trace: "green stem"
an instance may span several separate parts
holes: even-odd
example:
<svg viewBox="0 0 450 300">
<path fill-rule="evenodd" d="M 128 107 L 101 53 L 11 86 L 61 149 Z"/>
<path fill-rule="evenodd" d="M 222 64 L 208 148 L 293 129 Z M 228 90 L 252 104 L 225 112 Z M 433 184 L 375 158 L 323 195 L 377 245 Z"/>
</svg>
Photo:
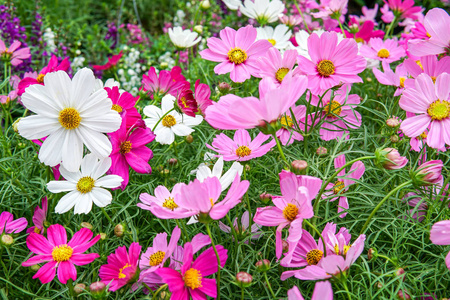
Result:
<svg viewBox="0 0 450 300">
<path fill-rule="evenodd" d="M 249 215 L 249 225 L 250 231 L 253 221 L 253 216 L 251 208 L 251 205 L 248 194 L 248 190 L 245 194 L 245 198 L 247 203 Z M 246 168 L 244 165 L 243 174 L 243 179 L 246 180 Z"/>
<path fill-rule="evenodd" d="M 311 34 L 311 31 L 308 26 L 302 12 L 300 8 L 299 9 L 298 1 L 296 0 L 295 3 L 297 9 L 301 17 L 304 24 L 305 28 L 309 34 L 310 32 Z"/>
<path fill-rule="evenodd" d="M 338 17 L 338 22 L 343 35 L 344 35 L 345 38 L 346 36 L 346 34 L 342 25 L 339 18 Z"/>
<path fill-rule="evenodd" d="M 326 246 L 325 241 L 321 233 L 316 227 L 315 225 L 311 224 L 308 220 L 304 219 L 303 222 L 304 222 L 309 226 L 318 234 L 322 241 L 323 247 L 323 253 L 325 257 L 326 255 L 326 248 L 327 250 Z"/>
<path fill-rule="evenodd" d="M 443 184 L 437 197 L 437 199 L 442 201 L 442 203 L 439 212 L 440 212 L 444 209 L 446 202 L 444 199 L 441 199 L 444 192 L 445 188 L 450 181 L 450 176 L 447 176 L 447 177 Z"/>
<path fill-rule="evenodd" d="M 376 213 L 381 207 L 390 197 L 391 196 L 399 190 L 408 185 L 412 183 L 412 180 L 410 180 L 398 186 L 388 193 L 379 203 L 374 209 L 371 214 L 370 214 L 361 231 L 360 234 L 363 234 L 365 231 L 371 220 Z"/>
<path fill-rule="evenodd" d="M 244 289 L 245 288 L 241 287 L 241 300 L 244 300 Z"/>
<path fill-rule="evenodd" d="M 211 243 L 212 245 L 217 258 L 218 265 L 217 278 L 217 300 L 220 300 L 220 279 L 221 263 L 220 258 L 217 251 L 210 228 L 209 224 L 205 224 L 209 236 L 211 240 Z"/>
<path fill-rule="evenodd" d="M 112 222 L 112 220 L 109 215 L 108 215 L 103 207 L 101 207 L 102 212 L 108 220 L 110 223 L 110 225 L 114 224 Z"/>
<path fill-rule="evenodd" d="M 274 300 L 275 298 L 276 300 L 276 297 L 273 291 L 270 283 L 267 276 L 267 272 L 264 272 L 264 275 L 267 286 Z"/>
<path fill-rule="evenodd" d="M 164 117 L 176 108 L 173 108 L 168 111 L 162 116 L 161 117 L 157 122 L 153 128 L 152 127 L 152 132 L 154 132 L 154 131 Z"/>
<path fill-rule="evenodd" d="M 71 296 L 72 299 L 75 299 L 75 296 L 73 284 L 73 280 L 71 279 L 70 278 L 67 282 L 68 288 L 69 288 L 69 292 Z"/>
<path fill-rule="evenodd" d="M 394 266 L 398 266 L 397 265 L 393 260 L 388 257 L 383 255 L 377 254 L 377 256 L 383 258 L 388 261 L 391 262 Z"/>
<path fill-rule="evenodd" d="M 168 286 L 169 285 L 165 284 L 160 287 L 153 293 L 152 300 L 157 299 L 156 297 L 158 294 L 160 292 Z"/>
<path fill-rule="evenodd" d="M 395 27 L 397 20 L 397 16 L 395 16 L 393 20 L 390 24 L 388 30 L 387 30 L 385 35 L 385 39 L 389 38 L 389 35 L 392 30 L 393 32 L 393 28 Z"/>
<path fill-rule="evenodd" d="M 350 292 L 347 285 L 346 281 L 343 281 L 342 286 L 343 284 L 345 291 L 346 289 L 347 295 L 349 300 L 352 300 Z"/>
<path fill-rule="evenodd" d="M 237 234 L 232 222 L 228 214 L 226 214 L 226 217 L 232 232 L 233 236 L 234 236 L 235 244 L 235 253 L 237 256 L 238 244 Z M 249 228 L 251 228 L 250 226 Z"/>
<path fill-rule="evenodd" d="M 277 146 L 278 149 L 283 160 L 289 168 L 289 164 L 286 158 L 282 149 L 281 144 L 277 137 L 276 138 L 276 134 L 273 134 L 273 136 L 276 142 Z"/>
</svg>

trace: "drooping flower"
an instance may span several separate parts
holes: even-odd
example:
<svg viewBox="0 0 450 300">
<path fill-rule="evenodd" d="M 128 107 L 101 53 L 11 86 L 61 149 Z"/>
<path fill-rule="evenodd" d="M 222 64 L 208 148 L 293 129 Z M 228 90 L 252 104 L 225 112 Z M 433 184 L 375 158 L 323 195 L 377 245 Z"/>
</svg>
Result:
<svg viewBox="0 0 450 300">
<path fill-rule="evenodd" d="M 211 145 L 205 144 L 208 148 L 217 152 L 221 155 L 225 161 L 229 161 L 233 160 L 240 161 L 247 161 L 251 159 L 263 156 L 272 148 L 276 145 L 276 141 L 272 139 L 267 143 L 263 145 L 264 142 L 271 138 L 271 136 L 259 133 L 252 142 L 252 140 L 247 130 L 243 129 L 238 129 L 234 135 L 234 139 L 232 139 L 223 133 L 220 134 L 215 137 Z"/>
<path fill-rule="evenodd" d="M 450 243 L 450 239 L 448 233 L 450 230 L 450 221 L 448 220 L 443 220 L 445 221 L 440 221 L 434 224 L 431 229 L 430 234 L 430 239 L 433 244 L 440 245 L 449 245 Z M 450 269 L 450 252 L 446 255 L 445 262 L 448 269 Z"/>
<path fill-rule="evenodd" d="M 107 259 L 107 264 L 101 266 L 98 275 L 103 283 L 109 286 L 109 291 L 115 291 L 128 284 L 134 283 L 138 278 L 139 271 L 138 267 L 138 263 L 142 247 L 138 243 L 134 242 L 130 245 L 128 253 L 126 246 L 118 247 L 115 252 L 110 254 Z"/>
<path fill-rule="evenodd" d="M 413 183 L 418 186 L 423 186 L 439 184 L 442 185 L 443 179 L 442 173 L 443 163 L 441 160 L 432 160 L 424 163 L 418 166 L 416 170 L 412 172 Z"/>
<path fill-rule="evenodd" d="M 397 149 L 391 148 L 383 148 L 385 149 L 377 150 L 376 152 L 377 160 L 384 168 L 389 170 L 400 169 L 404 167 L 408 162 L 408 158 L 401 156 Z"/>
<path fill-rule="evenodd" d="M 239 8 L 241 13 L 250 18 L 255 20 L 262 25 L 263 25 L 277 21 L 279 16 L 285 10 L 285 5 L 279 0 L 255 0 L 253 1 L 249 0 L 245 0 L 243 4 Z"/>
<path fill-rule="evenodd" d="M 388 39 L 383 41 L 382 38 L 371 38 L 368 45 L 362 45 L 359 51 L 360 54 L 366 58 L 378 60 L 384 62 L 391 63 L 399 60 L 405 56 L 405 51 L 403 47 L 398 45 L 397 40 L 393 39 Z"/>
<path fill-rule="evenodd" d="M 243 82 L 253 76 L 258 77 L 259 73 L 258 62 L 258 58 L 265 54 L 268 49 L 273 45 L 266 40 L 255 41 L 257 34 L 256 29 L 250 25 L 236 31 L 228 27 L 220 31 L 220 38 L 211 37 L 207 41 L 208 48 L 199 53 L 203 59 L 221 63 L 215 66 L 214 71 L 217 75 L 229 73 L 231 80 L 235 82 Z"/>
<path fill-rule="evenodd" d="M 408 80 L 408 74 L 405 65 L 400 63 L 396 68 L 394 73 L 387 62 L 382 62 L 384 73 L 377 68 L 373 68 L 372 70 L 375 76 L 380 83 L 384 85 L 394 86 L 398 88 L 397 89 L 394 94 L 395 97 L 401 95 L 405 87 L 406 80 Z"/>
<path fill-rule="evenodd" d="M 296 63 L 297 55 L 297 50 L 288 50 L 284 52 L 283 57 L 280 52 L 280 51 L 275 48 L 271 48 L 267 51 L 266 56 L 259 57 L 259 66 L 260 70 L 259 75 L 263 78 L 270 78 L 273 83 L 277 86 L 279 86 L 289 71 L 292 71 Z"/>
<path fill-rule="evenodd" d="M 286 112 L 286 114 L 280 117 L 281 128 L 275 133 L 277 137 L 284 146 L 292 144 L 296 140 L 303 140 L 303 136 L 297 131 L 297 128 L 294 123 L 297 120 L 298 126 L 301 130 L 304 130 L 304 124 L 306 112 L 306 107 L 303 105 L 292 107 L 293 116 L 290 110 Z"/>
<path fill-rule="evenodd" d="M 333 300 L 333 292 L 331 284 L 329 281 L 320 281 L 315 284 L 315 286 L 311 300 Z M 304 299 L 299 290 L 297 286 L 295 286 L 289 290 L 288 291 L 288 300 L 304 300 Z"/>
<path fill-rule="evenodd" d="M 250 212 L 246 211 L 241 215 L 240 227 L 238 223 L 238 218 L 236 217 L 233 222 L 233 226 L 238 236 L 238 239 L 243 238 L 250 234 L 252 240 L 257 239 L 259 239 L 262 234 L 264 234 L 260 230 L 262 226 L 258 224 L 254 223 L 252 225 L 249 231 L 249 219 L 250 221 L 249 213 Z M 231 228 L 220 221 L 219 220 L 219 225 L 218 225 L 221 230 L 226 233 L 230 233 L 232 232 Z"/>
<path fill-rule="evenodd" d="M 47 185 L 48 190 L 53 193 L 70 192 L 61 198 L 55 208 L 55 212 L 61 214 L 66 212 L 74 207 L 74 213 L 77 214 L 85 213 L 86 214 L 90 212 L 92 208 L 92 203 L 100 207 L 104 207 L 111 203 L 112 199 L 111 193 L 103 188 L 115 188 L 120 186 L 123 178 L 117 175 L 110 175 L 102 176 L 111 168 L 111 158 L 108 157 L 100 160 L 93 154 L 87 154 L 83 159 L 81 163 L 81 171 L 71 172 L 61 165 L 60 170 L 61 174 L 67 181 L 50 181 Z"/>
<path fill-rule="evenodd" d="M 22 95 L 22 102 L 26 108 L 38 114 L 21 119 L 18 125 L 19 134 L 30 140 L 46 138 L 39 152 L 39 160 L 48 166 L 55 166 L 60 163 L 68 171 L 75 172 L 79 169 L 83 155 L 84 145 L 99 158 L 108 157 L 112 149 L 112 145 L 104 133 L 114 132 L 120 127 L 121 119 L 118 113 L 112 109 L 111 100 L 107 98 L 107 93 L 104 89 L 92 93 L 95 82 L 95 78 L 91 70 L 83 67 L 71 80 L 66 72 L 60 71 L 47 74 L 44 79 L 45 86 L 36 84 L 28 87 L 26 92 Z"/>
<path fill-rule="evenodd" d="M 8 47 L 7 48 L 4 42 L 4 41 L 0 39 L 0 57 L 2 60 L 10 62 L 12 66 L 17 66 L 21 64 L 23 60 L 27 59 L 31 56 L 30 52 L 30 48 L 26 47 L 19 49 L 22 43 L 20 41 L 16 41 L 16 40 Z"/>
<path fill-rule="evenodd" d="M 169 28 L 168 32 L 170 39 L 174 45 L 175 45 L 178 50 L 184 50 L 184 49 L 192 47 L 201 41 L 202 37 L 198 37 L 198 33 L 192 31 L 188 29 L 183 29 L 182 27 L 178 26 L 173 28 Z"/>
<path fill-rule="evenodd" d="M 100 256 L 96 253 L 83 254 L 100 239 L 100 234 L 93 238 L 93 234 L 91 230 L 86 228 L 82 228 L 76 232 L 68 243 L 66 229 L 62 226 L 58 224 L 50 225 L 47 231 L 47 238 L 40 234 L 34 232 L 29 235 L 26 240 L 28 248 L 35 254 L 26 261 L 21 264 L 26 267 L 46 262 L 37 272 L 32 279 L 38 278 L 43 284 L 51 282 L 57 273 L 58 279 L 61 283 L 66 284 L 69 279 L 77 280 L 77 272 L 75 266 L 82 266 L 90 263 Z"/>
<path fill-rule="evenodd" d="M 154 95 L 162 96 L 166 94 L 166 93 L 175 96 L 177 95 L 179 89 L 183 87 L 188 83 L 184 77 L 181 73 L 181 68 L 178 66 L 176 66 L 171 69 L 171 71 L 163 70 L 160 71 L 158 76 L 154 67 L 150 68 L 146 76 L 144 73 L 142 81 L 143 89 L 146 92 L 150 92 L 153 99 Z"/>
<path fill-rule="evenodd" d="M 118 86 L 110 87 L 104 87 L 108 94 L 108 98 L 112 100 L 112 109 L 118 112 L 122 117 L 125 121 L 126 125 L 126 129 L 128 129 L 135 124 L 137 120 L 141 119 L 141 116 L 137 110 L 135 106 L 136 102 L 139 98 L 139 96 L 135 97 L 131 94 L 125 91 L 120 91 Z M 122 114 L 126 112 L 126 118 L 124 118 L 124 114 Z"/>
<path fill-rule="evenodd" d="M 281 51 L 286 49 L 292 45 L 290 41 L 289 41 L 291 37 L 292 33 L 289 29 L 289 27 L 283 24 L 280 24 L 273 28 L 269 26 L 261 27 L 257 27 L 257 40 L 266 40 L 270 42 L 275 48 L 281 50 Z"/>
<path fill-rule="evenodd" d="M 15 220 L 12 214 L 6 211 L 3 211 L 0 215 L 0 236 L 4 234 L 19 233 L 25 229 L 28 224 L 26 218 L 22 217 Z"/>
<path fill-rule="evenodd" d="M 191 117 L 195 118 L 196 111 L 197 113 L 198 111 L 198 105 L 193 93 L 188 87 L 185 87 L 180 90 L 177 96 L 176 105 L 176 109 L 180 112 L 185 114 Z"/>
<path fill-rule="evenodd" d="M 212 169 L 205 163 L 201 163 L 195 171 L 196 177 L 201 183 L 207 178 L 211 177 L 215 177 L 219 179 L 221 186 L 223 191 L 228 188 L 236 176 L 236 174 L 242 175 L 243 170 L 243 166 L 238 162 L 234 162 L 227 172 L 222 175 L 224 162 L 223 164 L 224 159 L 221 155 L 217 160 Z"/>
<path fill-rule="evenodd" d="M 29 233 L 33 232 L 42 234 L 45 232 L 45 228 L 44 223 L 46 221 L 48 210 L 48 204 L 47 197 L 43 197 L 45 198 L 42 198 L 42 208 L 38 206 L 36 206 L 32 220 L 35 226 L 31 227 L 27 229 L 27 233 Z"/>
<path fill-rule="evenodd" d="M 115 55 L 112 55 L 112 56 L 108 58 L 108 62 L 106 64 L 102 65 L 94 65 L 92 66 L 94 70 L 99 71 L 103 71 L 108 70 L 116 66 L 120 60 L 123 55 L 123 51 L 120 51 L 119 54 Z"/>
<path fill-rule="evenodd" d="M 422 222 L 427 214 L 427 212 L 428 206 L 426 200 L 421 197 L 415 193 L 413 192 L 409 192 L 402 198 L 402 202 L 405 202 L 412 208 L 407 211 L 407 214 L 412 218 L 418 221 L 418 222 Z"/>
</svg>

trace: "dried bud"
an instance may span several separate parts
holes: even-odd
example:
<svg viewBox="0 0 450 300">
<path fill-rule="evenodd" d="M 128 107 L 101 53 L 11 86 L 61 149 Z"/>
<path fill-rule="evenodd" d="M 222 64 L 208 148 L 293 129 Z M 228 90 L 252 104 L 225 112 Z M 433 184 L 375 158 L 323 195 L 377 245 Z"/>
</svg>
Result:
<svg viewBox="0 0 450 300">
<path fill-rule="evenodd" d="M 247 172 L 251 170 L 251 169 L 250 165 L 246 164 L 245 167 L 245 169 Z"/>
<path fill-rule="evenodd" d="M 376 285 L 376 286 L 378 289 L 382 289 L 383 288 L 383 284 L 381 282 L 377 282 Z"/>
<path fill-rule="evenodd" d="M 189 136 L 188 134 L 185 138 L 185 141 L 189 144 L 191 144 L 194 140 L 193 136 L 189 134 Z"/>
<path fill-rule="evenodd" d="M 392 116 L 392 117 L 386 120 L 386 125 L 393 128 L 398 127 L 400 125 L 400 121 L 399 121 L 398 117 L 396 117 Z"/>
<path fill-rule="evenodd" d="M 236 280 L 239 286 L 244 288 L 250 286 L 252 282 L 253 278 L 252 277 L 249 273 L 245 272 L 238 272 L 236 276 Z"/>
<path fill-rule="evenodd" d="M 396 143 L 399 142 L 399 136 L 395 134 L 391 136 L 390 135 L 390 140 L 392 143 Z"/>
<path fill-rule="evenodd" d="M 270 264 L 271 264 L 269 260 L 265 259 L 258 261 L 255 265 L 257 269 L 257 271 L 261 272 L 265 272 L 269 270 L 270 268 Z"/>
<path fill-rule="evenodd" d="M 224 82 L 220 82 L 218 86 L 219 91 L 223 94 L 227 94 L 231 89 L 231 87 L 228 83 Z"/>
<path fill-rule="evenodd" d="M 171 166 L 173 166 L 177 165 L 178 161 L 176 158 L 172 158 L 168 160 L 168 164 Z"/>
<path fill-rule="evenodd" d="M 316 151 L 316 154 L 320 156 L 323 156 L 327 154 L 327 149 L 324 147 L 318 147 Z"/>
<path fill-rule="evenodd" d="M 377 257 L 377 250 L 373 248 L 370 248 L 368 251 L 368 260 L 376 259 Z"/>
<path fill-rule="evenodd" d="M 282 251 L 283 253 L 287 253 L 289 250 L 289 243 L 287 241 L 283 240 L 282 241 Z"/>
<path fill-rule="evenodd" d="M 93 229 L 93 227 L 90 223 L 86 222 L 83 222 L 80 224 L 82 228 L 87 228 L 91 230 Z"/>
<path fill-rule="evenodd" d="M 20 132 L 18 130 L 18 125 L 19 121 L 23 118 L 19 118 L 13 122 L 12 126 L 15 133 L 16 133 Z"/>
<path fill-rule="evenodd" d="M 117 224 L 114 229 L 114 234 L 118 237 L 122 237 L 124 235 L 125 231 L 125 226 L 122 224 Z"/>
<path fill-rule="evenodd" d="M 375 153 L 376 159 L 378 164 L 380 164 L 386 169 L 390 170 L 403 168 L 408 162 L 408 160 L 406 157 L 402 157 L 396 149 L 392 148 L 386 148 L 384 149 L 377 149 Z"/>
<path fill-rule="evenodd" d="M 395 273 L 397 276 L 400 276 L 404 274 L 405 272 L 403 268 L 398 268 Z"/>
<path fill-rule="evenodd" d="M 7 246 L 7 247 L 12 245 L 14 242 L 14 240 L 12 236 L 8 234 L 4 234 L 6 235 L 1 236 L 1 241 L 2 245 Z"/>
<path fill-rule="evenodd" d="M 306 161 L 302 160 L 296 160 L 292 162 L 291 165 L 293 172 L 298 175 L 305 175 L 308 167 L 308 163 Z"/>
<path fill-rule="evenodd" d="M 265 204 L 266 204 L 272 200 L 272 195 L 265 192 L 263 192 L 259 197 L 261 201 Z"/>
<path fill-rule="evenodd" d="M 80 294 L 86 290 L 86 285 L 82 283 L 78 283 L 80 284 L 76 284 L 74 287 L 74 290 L 75 294 L 78 294 L 76 295 Z"/>
</svg>

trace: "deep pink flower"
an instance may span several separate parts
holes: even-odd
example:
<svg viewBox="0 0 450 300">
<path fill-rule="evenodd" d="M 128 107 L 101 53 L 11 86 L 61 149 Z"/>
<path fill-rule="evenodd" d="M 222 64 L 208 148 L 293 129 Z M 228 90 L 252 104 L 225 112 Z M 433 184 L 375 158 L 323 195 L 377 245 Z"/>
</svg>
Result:
<svg viewBox="0 0 450 300">
<path fill-rule="evenodd" d="M 0 38 L 0 56 L 5 59 L 9 61 L 10 61 L 11 65 L 14 66 L 20 65 L 24 59 L 28 59 L 31 55 L 30 52 L 30 48 L 27 47 L 19 49 L 18 49 L 22 43 L 19 41 L 14 40 L 14 41 L 8 48 Z"/>
<path fill-rule="evenodd" d="M 42 208 L 38 206 L 36 206 L 32 220 L 35 226 L 31 227 L 27 229 L 27 233 L 31 233 L 33 232 L 42 234 L 45 232 L 45 228 L 44 223 L 46 220 L 47 215 L 48 211 L 48 204 L 47 197 L 43 197 L 45 198 L 42 198 Z"/>
<path fill-rule="evenodd" d="M 422 8 L 422 7 L 418 6 L 414 6 L 414 0 L 384 0 L 384 3 L 388 5 L 390 10 L 394 13 L 394 15 L 402 19 L 409 18 L 416 20 L 418 19 L 417 14 L 417 13 L 421 12 Z"/>
<path fill-rule="evenodd" d="M 218 262 L 216 256 L 212 247 L 206 250 L 193 261 L 193 248 L 191 243 L 186 243 L 184 247 L 184 253 L 183 264 L 181 267 L 181 273 L 170 268 L 159 268 L 156 272 L 169 287 L 173 299 L 182 300 L 189 300 L 191 296 L 193 300 L 197 300 L 206 299 L 207 295 L 214 298 L 217 296 L 216 280 L 207 278 L 205 277 L 216 273 L 218 270 Z M 228 257 L 227 252 L 228 252 L 223 246 L 219 245 L 216 248 L 219 256 L 221 268 L 224 266 Z"/>
<path fill-rule="evenodd" d="M 260 57 L 258 62 L 260 71 L 259 74 L 262 78 L 270 78 L 272 82 L 277 86 L 279 86 L 288 72 L 293 70 L 293 68 L 296 63 L 296 59 L 298 54 L 296 50 L 286 50 L 282 56 L 279 50 L 272 46 L 267 52 L 265 56 Z"/>
<path fill-rule="evenodd" d="M 167 93 L 172 95 L 176 97 L 179 90 L 185 86 L 189 84 L 181 73 L 181 69 L 179 66 L 175 66 L 169 71 L 165 70 L 161 70 L 158 76 L 154 67 L 151 67 L 146 76 L 144 73 L 142 81 L 144 91 L 151 93 L 151 97 L 153 98 L 153 94 L 157 94 L 158 96 L 162 96 Z"/>
<path fill-rule="evenodd" d="M 77 276 L 75 265 L 80 266 L 88 264 L 100 256 L 96 253 L 82 254 L 96 243 L 100 238 L 100 234 L 93 238 L 93 234 L 91 230 L 86 228 L 82 228 L 74 234 L 71 240 L 67 243 L 67 236 L 66 229 L 62 226 L 58 224 L 50 225 L 47 231 L 47 238 L 40 234 L 34 232 L 29 234 L 26 241 L 29 249 L 37 255 L 31 257 L 21 265 L 27 267 L 37 264 L 48 262 L 41 267 L 33 277 L 33 279 L 38 278 L 44 284 L 52 281 L 56 273 L 60 282 L 66 284 L 69 279 L 76 280 Z"/>
<path fill-rule="evenodd" d="M 373 68 L 372 70 L 375 76 L 380 83 L 384 85 L 388 85 L 398 87 L 393 96 L 397 96 L 401 95 L 405 87 L 406 80 L 408 80 L 408 75 L 405 65 L 400 63 L 396 68 L 394 73 L 391 69 L 389 63 L 383 61 L 382 64 L 384 73 L 377 68 Z"/>
<path fill-rule="evenodd" d="M 304 130 L 304 124 L 306 112 L 306 108 L 303 104 L 298 106 L 292 107 L 293 117 L 290 110 L 286 112 L 286 114 L 280 117 L 280 122 L 282 126 L 276 133 L 277 137 L 284 146 L 292 144 L 296 140 L 303 140 L 303 136 L 297 131 L 297 128 L 294 123 L 294 120 L 296 120 L 301 130 Z"/>
<path fill-rule="evenodd" d="M 265 54 L 268 49 L 272 47 L 272 44 L 266 40 L 261 40 L 255 41 L 257 36 L 257 30 L 250 25 L 237 30 L 227 27 L 220 31 L 220 38 L 211 37 L 207 41 L 208 48 L 200 52 L 201 58 L 220 63 L 214 68 L 214 72 L 219 75 L 229 73 L 232 81 L 237 82 L 243 82 L 252 76 L 259 77 L 258 58 Z"/>
<path fill-rule="evenodd" d="M 388 39 L 383 41 L 381 38 L 371 38 L 368 45 L 362 45 L 359 51 L 359 53 L 365 57 L 365 58 L 377 60 L 384 62 L 385 61 L 391 63 L 400 60 L 405 54 L 403 47 L 399 46 L 397 41 L 394 39 Z"/>
<path fill-rule="evenodd" d="M 433 244 L 440 245 L 450 245 L 450 237 L 448 233 L 449 233 L 450 229 L 450 220 L 445 220 L 435 223 L 432 227 L 430 233 L 430 240 L 431 240 Z M 450 269 L 450 252 L 449 252 L 446 257 L 445 262 L 448 269 Z"/>
<path fill-rule="evenodd" d="M 359 43 L 364 42 L 368 42 L 372 38 L 383 38 L 385 33 L 381 30 L 374 30 L 375 23 L 372 21 L 366 21 L 360 25 L 356 18 L 350 18 L 349 25 L 353 32 L 345 31 L 345 37 L 350 38 L 356 39 L 354 40 Z M 341 32 L 341 28 L 337 28 L 336 31 Z"/>
<path fill-rule="evenodd" d="M 137 280 L 139 255 L 140 256 L 142 247 L 137 243 L 135 242 L 130 245 L 128 253 L 126 247 L 127 246 L 118 247 L 115 251 L 115 253 L 110 254 L 107 259 L 107 264 L 101 266 L 98 275 L 103 283 L 109 286 L 109 291 L 115 291 L 124 286 Z"/>
<path fill-rule="evenodd" d="M 428 205 L 427 207 L 427 202 L 421 197 L 415 193 L 413 192 L 409 192 L 402 198 L 402 202 L 406 202 L 412 208 L 407 211 L 408 215 L 419 222 L 423 221 L 427 213 Z"/>
<path fill-rule="evenodd" d="M 208 107 L 213 104 L 213 102 L 210 98 L 211 94 L 210 87 L 206 84 L 204 84 L 200 83 L 200 79 L 195 82 L 195 88 L 194 97 L 198 105 L 198 110 L 203 116 L 207 108 Z"/>
<path fill-rule="evenodd" d="M 189 88 L 189 86 L 185 86 L 185 87 L 179 90 L 177 97 L 176 95 L 176 100 L 177 108 L 183 113 L 191 117 L 195 117 L 195 114 L 198 110 L 198 105 L 193 93 Z"/>
<path fill-rule="evenodd" d="M 106 64 L 102 65 L 94 65 L 92 66 L 94 70 L 99 71 L 103 71 L 108 70 L 116 66 L 120 60 L 123 55 L 123 51 L 120 51 L 119 54 L 115 55 L 112 55 L 112 56 L 108 58 L 108 62 Z"/>
<path fill-rule="evenodd" d="M 110 98 L 112 102 L 112 110 L 114 110 L 121 114 L 122 118 L 126 120 L 126 129 L 128 129 L 136 123 L 141 117 L 135 106 L 139 96 L 135 97 L 128 92 L 124 91 L 120 92 L 119 88 L 116 86 L 111 87 L 113 88 L 107 87 L 103 88 L 108 92 L 108 98 Z M 123 116 L 126 111 L 126 117 Z"/>
<path fill-rule="evenodd" d="M 449 73 L 450 67 L 450 57 L 446 56 L 438 60 L 438 56 L 434 55 L 429 56 L 422 56 L 418 62 L 410 58 L 406 59 L 403 63 L 404 68 L 409 75 L 406 79 L 404 83 L 405 87 L 411 88 L 415 88 L 414 82 L 415 80 L 420 74 L 424 73 L 430 76 L 434 83 L 437 77 L 444 72 Z"/>
<path fill-rule="evenodd" d="M 24 217 L 13 220 L 13 215 L 7 211 L 3 211 L 0 215 L 0 236 L 4 233 L 8 234 L 15 233 L 19 233 L 25 229 L 28 224 L 27 220 Z"/>
<path fill-rule="evenodd" d="M 223 156 L 223 161 L 247 161 L 251 159 L 263 156 L 272 148 L 277 144 L 271 136 L 260 133 L 252 140 L 247 130 L 243 129 L 238 129 L 234 135 L 234 139 L 232 139 L 223 133 L 221 133 L 213 139 L 212 145 L 206 144 L 208 148 L 219 153 L 216 157 Z M 272 139 L 269 142 L 263 145 L 268 139 Z"/>
<path fill-rule="evenodd" d="M 320 281 L 315 284 L 315 286 L 311 300 L 333 300 L 333 292 L 331 283 L 328 281 Z M 299 290 L 297 286 L 295 286 L 289 290 L 288 291 L 288 300 L 304 300 L 304 299 Z"/>
</svg>

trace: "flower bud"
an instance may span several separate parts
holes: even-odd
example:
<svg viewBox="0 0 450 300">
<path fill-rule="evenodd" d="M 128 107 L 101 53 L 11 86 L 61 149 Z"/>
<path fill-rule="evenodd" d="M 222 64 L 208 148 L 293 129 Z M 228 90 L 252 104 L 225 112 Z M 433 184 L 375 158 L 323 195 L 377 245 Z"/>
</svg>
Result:
<svg viewBox="0 0 450 300">
<path fill-rule="evenodd" d="M 377 282 L 375 286 L 379 289 L 382 289 L 383 288 L 383 284 L 381 282 Z"/>
<path fill-rule="evenodd" d="M 125 226 L 122 224 L 117 224 L 114 229 L 114 234 L 118 237 L 122 237 L 124 235 L 125 231 Z"/>
<path fill-rule="evenodd" d="M 18 130 L 18 125 L 19 121 L 23 118 L 19 118 L 13 122 L 12 126 L 15 133 L 16 133 L 20 132 Z"/>
<path fill-rule="evenodd" d="M 376 159 L 378 164 L 380 164 L 386 169 L 390 170 L 403 168 L 408 162 L 408 160 L 406 157 L 402 157 L 396 149 L 392 148 L 386 148 L 384 149 L 377 149 L 375 153 Z"/>
<path fill-rule="evenodd" d="M 173 166 L 177 165 L 178 161 L 176 158 L 172 158 L 168 160 L 168 164 L 171 166 Z"/>
<path fill-rule="evenodd" d="M 105 294 L 106 290 L 106 286 L 103 282 L 99 281 L 92 283 L 89 287 L 91 294 L 95 299 L 102 299 Z"/>
<path fill-rule="evenodd" d="M 265 204 L 266 204 L 272 200 L 272 195 L 265 192 L 263 192 L 259 197 L 261 201 Z"/>
<path fill-rule="evenodd" d="M 245 272 L 240 272 L 236 274 L 236 280 L 239 286 L 244 288 L 250 286 L 252 282 L 253 278 L 252 277 L 249 273 Z"/>
<path fill-rule="evenodd" d="M 412 178 L 413 182 L 416 186 L 425 186 L 430 185 L 437 184 L 441 182 L 443 178 L 442 174 L 443 162 L 440 160 L 433 160 L 424 163 L 417 168 L 412 174 Z"/>
<path fill-rule="evenodd" d="M 82 228 L 87 228 L 91 230 L 93 230 L 93 226 L 89 223 L 87 222 L 83 222 L 80 224 Z"/>
<path fill-rule="evenodd" d="M 86 290 L 86 285 L 82 283 L 81 283 L 74 285 L 74 290 L 75 294 L 79 295 L 80 294 Z"/>
<path fill-rule="evenodd" d="M 377 250 L 373 248 L 370 248 L 368 251 L 368 260 L 376 259 L 377 257 Z"/>
<path fill-rule="evenodd" d="M 395 135 L 390 136 L 390 140 L 392 143 L 396 143 L 399 142 L 399 136 L 397 134 L 393 134 Z"/>
<path fill-rule="evenodd" d="M 29 268 L 33 271 L 36 272 L 42 267 L 38 264 L 34 264 L 36 265 L 33 265 Z"/>
<path fill-rule="evenodd" d="M 305 175 L 308 167 L 308 163 L 306 161 L 302 160 L 296 160 L 291 163 L 292 170 L 295 174 L 300 175 Z"/>
<path fill-rule="evenodd" d="M 209 0 L 203 0 L 200 4 L 201 9 L 205 10 L 209 9 L 211 5 Z"/>
<path fill-rule="evenodd" d="M 203 26 L 201 25 L 198 25 L 194 26 L 193 30 L 199 34 L 202 34 L 203 32 Z"/>
<path fill-rule="evenodd" d="M 231 89 L 231 87 L 228 83 L 224 82 L 220 82 L 218 85 L 218 87 L 219 91 L 223 94 L 227 94 Z"/>
<path fill-rule="evenodd" d="M 282 125 L 279 119 L 270 122 L 264 121 L 266 120 L 261 120 L 257 127 L 262 133 L 268 135 L 272 135 L 276 133 L 280 128 L 281 130 Z"/>
<path fill-rule="evenodd" d="M 265 259 L 258 261 L 255 265 L 256 267 L 258 272 L 265 272 L 269 270 L 270 268 L 270 264 L 271 264 L 269 260 Z"/>
<path fill-rule="evenodd" d="M 289 244 L 286 240 L 282 240 L 282 251 L 283 253 L 287 253 L 289 250 Z"/>
<path fill-rule="evenodd" d="M 12 236 L 8 234 L 6 234 L 1 236 L 1 241 L 2 245 L 7 246 L 11 246 L 14 242 L 14 240 Z"/>
<path fill-rule="evenodd" d="M 185 138 L 185 141 L 189 144 L 191 144 L 194 140 L 193 136 L 189 134 L 189 136 L 188 134 Z"/>
<path fill-rule="evenodd" d="M 247 164 L 243 167 L 245 167 L 245 169 L 247 172 L 251 170 L 251 169 L 250 165 Z"/>
<path fill-rule="evenodd" d="M 327 148 L 323 147 L 322 148 L 321 146 L 317 148 L 316 153 L 317 155 L 322 156 L 326 155 L 327 153 Z"/>
<path fill-rule="evenodd" d="M 386 120 L 386 125 L 389 127 L 394 128 L 399 126 L 400 125 L 400 121 L 399 121 L 398 117 L 392 116 L 392 117 Z"/>
<path fill-rule="evenodd" d="M 403 268 L 398 268 L 395 272 L 396 275 L 399 276 L 403 275 L 405 272 Z"/>
<path fill-rule="evenodd" d="M 404 299 L 411 299 L 411 297 L 407 292 L 400 290 L 399 290 L 397 295 L 399 299 L 403 300 Z"/>
<path fill-rule="evenodd" d="M 168 68 L 168 63 L 164 62 L 161 62 L 160 65 L 160 69 L 162 69 L 163 70 Z"/>
<path fill-rule="evenodd" d="M 101 234 L 100 232 L 100 239 L 102 240 L 106 240 L 107 238 L 107 234 L 102 232 Z"/>
</svg>

